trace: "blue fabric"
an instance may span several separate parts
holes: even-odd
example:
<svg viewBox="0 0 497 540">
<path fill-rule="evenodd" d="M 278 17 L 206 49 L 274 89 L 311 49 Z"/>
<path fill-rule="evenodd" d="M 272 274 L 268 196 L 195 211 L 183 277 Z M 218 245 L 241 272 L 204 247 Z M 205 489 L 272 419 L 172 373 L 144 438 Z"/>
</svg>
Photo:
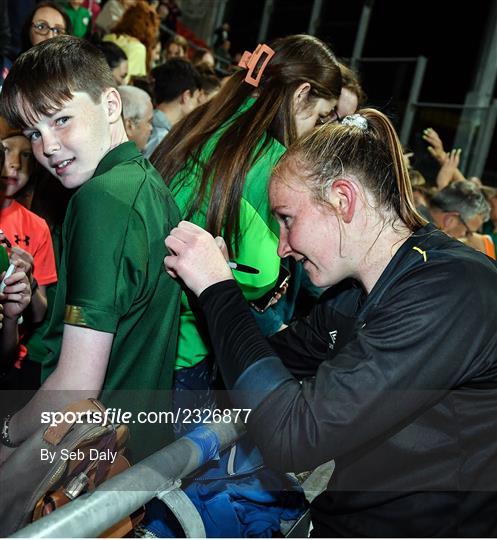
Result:
<svg viewBox="0 0 497 540">
<path fill-rule="evenodd" d="M 229 479 L 210 482 L 194 482 L 184 488 L 185 492 L 192 501 L 202 517 L 207 537 L 236 537 L 240 538 L 259 537 L 271 537 L 280 531 L 280 521 L 285 520 L 296 520 L 306 510 L 306 503 L 299 485 L 287 476 L 265 469 L 244 478 L 237 478 L 234 482 Z M 181 536 L 180 528 L 171 513 L 161 501 L 153 499 L 149 505 L 146 519 L 143 524 L 145 528 L 157 536 L 169 538 Z"/>
<path fill-rule="evenodd" d="M 204 426 L 200 426 L 184 436 L 185 438 L 189 439 L 199 447 L 201 451 L 201 462 L 202 464 L 212 459 L 217 459 L 219 456 L 220 444 L 217 435 L 208 427 Z"/>
</svg>

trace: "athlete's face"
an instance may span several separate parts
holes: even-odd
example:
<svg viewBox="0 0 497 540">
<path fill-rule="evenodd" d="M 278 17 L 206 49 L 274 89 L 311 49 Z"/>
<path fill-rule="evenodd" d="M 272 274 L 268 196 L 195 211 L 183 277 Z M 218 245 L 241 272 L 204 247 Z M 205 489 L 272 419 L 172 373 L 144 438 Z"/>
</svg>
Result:
<svg viewBox="0 0 497 540">
<path fill-rule="evenodd" d="M 326 287 L 334 284 L 347 277 L 346 272 L 340 252 L 340 233 L 338 220 L 332 209 L 316 202 L 310 190 L 293 175 L 293 167 L 287 167 L 286 170 L 280 170 L 278 176 L 273 177 L 270 184 L 270 197 L 271 207 L 280 227 L 280 233 L 278 253 L 281 258 L 290 256 L 302 264 L 313 284 L 319 287 Z"/>
</svg>

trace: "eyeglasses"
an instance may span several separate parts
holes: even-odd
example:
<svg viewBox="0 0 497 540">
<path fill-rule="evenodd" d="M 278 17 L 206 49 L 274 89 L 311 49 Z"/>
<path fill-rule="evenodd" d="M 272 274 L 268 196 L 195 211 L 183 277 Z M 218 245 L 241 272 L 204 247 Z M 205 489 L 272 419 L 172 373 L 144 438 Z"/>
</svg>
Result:
<svg viewBox="0 0 497 540">
<path fill-rule="evenodd" d="M 466 237 L 470 237 L 474 234 L 477 233 L 477 230 L 472 230 L 465 221 L 459 213 L 458 216 L 458 217 L 461 223 L 465 228 L 466 229 L 466 233 L 465 235 Z"/>
<path fill-rule="evenodd" d="M 55 36 L 64 35 L 67 33 L 65 28 L 58 26 L 51 27 L 45 22 L 36 22 L 32 23 L 32 27 L 37 34 L 45 36 L 51 31 Z"/>
</svg>

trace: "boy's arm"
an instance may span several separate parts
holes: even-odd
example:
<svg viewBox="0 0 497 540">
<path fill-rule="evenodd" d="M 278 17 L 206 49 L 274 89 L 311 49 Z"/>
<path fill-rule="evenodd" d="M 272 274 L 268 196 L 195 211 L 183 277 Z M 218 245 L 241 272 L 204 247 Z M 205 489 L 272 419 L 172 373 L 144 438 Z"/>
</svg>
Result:
<svg viewBox="0 0 497 540">
<path fill-rule="evenodd" d="M 56 368 L 28 404 L 11 418 L 9 425 L 9 437 L 16 444 L 22 442 L 41 426 L 41 413 L 45 411 L 60 411 L 71 402 L 81 399 L 99 396 L 106 372 L 114 336 L 113 334 L 65 324 L 63 333 L 61 354 Z M 0 444 L 0 464 L 10 455 L 11 450 Z"/>
<path fill-rule="evenodd" d="M 18 341 L 18 319 L 29 304 L 31 299 L 31 290 L 28 277 L 24 271 L 20 268 L 16 267 L 15 272 L 9 277 L 5 278 L 5 289 L 0 295 L 0 301 L 2 305 L 2 319 L 0 328 L 3 324 L 3 328 L 0 332 L 0 357 L 1 361 L 0 370 L 8 370 L 15 360 Z M 1 273 L 0 278 L 4 278 L 5 273 Z"/>
</svg>

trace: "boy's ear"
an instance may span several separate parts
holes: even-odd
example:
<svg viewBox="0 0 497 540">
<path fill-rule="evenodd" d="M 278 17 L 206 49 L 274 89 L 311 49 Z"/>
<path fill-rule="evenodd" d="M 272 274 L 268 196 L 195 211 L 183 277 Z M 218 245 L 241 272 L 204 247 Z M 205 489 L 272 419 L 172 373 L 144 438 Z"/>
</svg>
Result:
<svg viewBox="0 0 497 540">
<path fill-rule="evenodd" d="M 108 115 L 109 123 L 114 123 L 118 121 L 121 117 L 122 109 L 122 102 L 121 97 L 117 89 L 110 87 L 104 91 L 103 98 L 106 109 L 107 115 Z"/>
<path fill-rule="evenodd" d="M 188 90 L 190 89 L 186 90 L 180 94 L 180 104 L 183 105 L 187 103 L 192 98 L 192 94 L 190 90 Z"/>
<path fill-rule="evenodd" d="M 347 178 L 338 178 L 333 183 L 330 189 L 330 201 L 335 209 L 337 215 L 341 217 L 344 223 L 351 223 L 353 216 L 354 216 L 358 193 L 358 189 L 356 183 Z"/>
</svg>

